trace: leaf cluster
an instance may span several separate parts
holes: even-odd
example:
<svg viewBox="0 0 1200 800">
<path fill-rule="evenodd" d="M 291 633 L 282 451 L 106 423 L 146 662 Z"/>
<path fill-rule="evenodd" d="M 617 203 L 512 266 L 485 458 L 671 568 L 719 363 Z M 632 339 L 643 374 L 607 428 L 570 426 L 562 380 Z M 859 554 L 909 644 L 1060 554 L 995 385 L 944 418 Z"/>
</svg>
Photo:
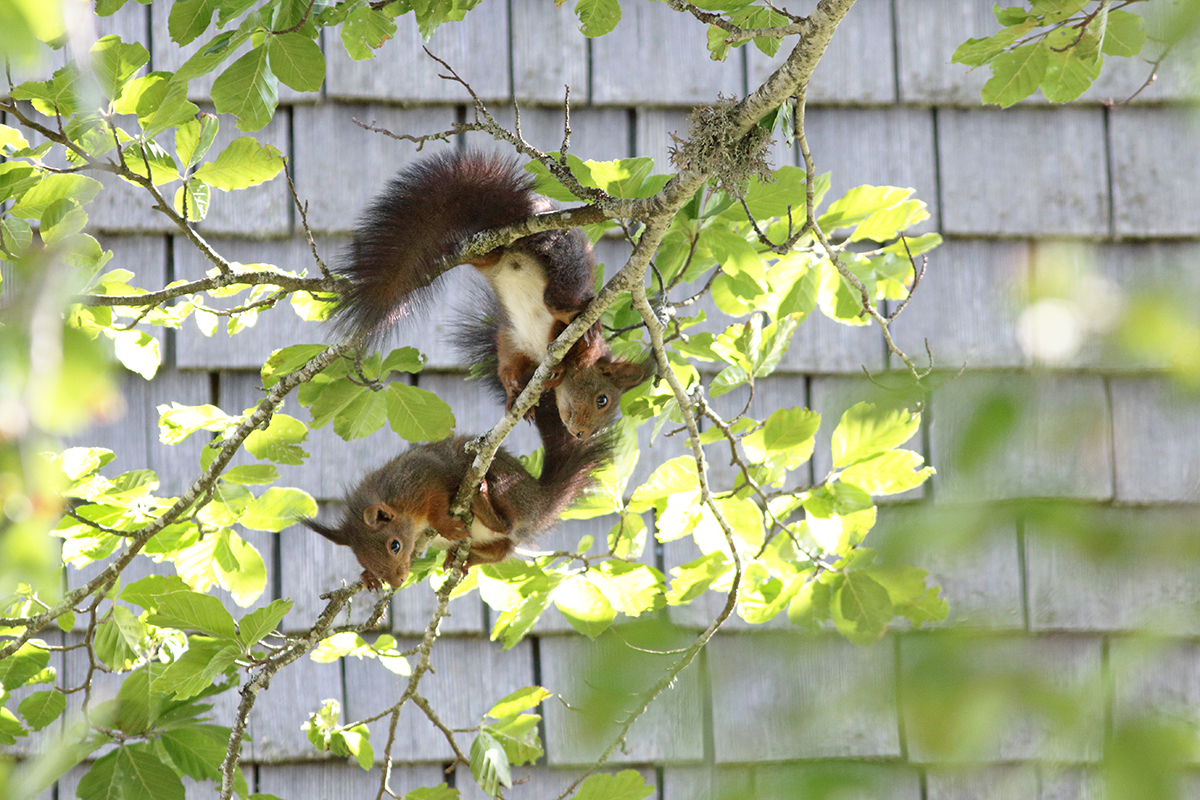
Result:
<svg viewBox="0 0 1200 800">
<path fill-rule="evenodd" d="M 955 50 L 951 61 L 972 67 L 989 66 L 992 76 L 982 88 L 982 101 L 1007 107 L 1031 95 L 1040 88 L 1048 101 L 1061 103 L 1076 99 L 1086 91 L 1099 75 L 1106 56 L 1133 57 L 1141 53 L 1147 38 L 1145 22 L 1141 16 L 1122 8 L 1111 8 L 1110 3 L 1093 0 L 1033 0 L 1028 6 L 995 7 L 995 16 L 1002 29 L 992 36 L 967 40 Z"/>
</svg>

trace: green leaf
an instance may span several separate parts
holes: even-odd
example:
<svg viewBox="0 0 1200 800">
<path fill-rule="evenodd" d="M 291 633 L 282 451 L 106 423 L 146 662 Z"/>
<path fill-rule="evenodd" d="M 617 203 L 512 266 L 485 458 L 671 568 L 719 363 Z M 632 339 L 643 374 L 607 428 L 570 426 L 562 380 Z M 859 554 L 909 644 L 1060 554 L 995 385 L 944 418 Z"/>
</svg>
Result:
<svg viewBox="0 0 1200 800">
<path fill-rule="evenodd" d="M 246 439 L 244 443 L 246 450 L 259 459 L 265 459 L 279 464 L 292 465 L 300 464 L 309 454 L 298 445 L 306 439 L 309 430 L 302 422 L 290 416 L 276 413 L 272 417 L 266 430 L 254 430 Z"/>
<path fill-rule="evenodd" d="M 129 370 L 139 374 L 147 380 L 152 379 L 161 363 L 161 356 L 158 340 L 145 331 L 128 330 L 107 332 L 114 341 L 116 358 Z"/>
<path fill-rule="evenodd" d="M 390 17 L 364 4 L 355 6 L 342 25 L 340 34 L 344 46 L 349 56 L 356 61 L 366 60 L 374 57 L 374 52 L 395 35 L 397 25 Z"/>
<path fill-rule="evenodd" d="M 241 465 L 230 468 L 221 475 L 222 481 L 244 485 L 263 485 L 272 483 L 280 478 L 277 468 L 271 465 L 259 465 Z"/>
<path fill-rule="evenodd" d="M 251 187 L 272 179 L 283 169 L 284 159 L 280 151 L 269 145 L 261 145 L 252 137 L 240 137 L 229 144 L 215 159 L 200 166 L 194 174 L 195 178 L 215 188 L 230 191 Z"/>
<path fill-rule="evenodd" d="M 663 575 L 648 565 L 605 560 L 597 569 L 589 571 L 588 575 L 593 584 L 601 591 L 615 609 L 629 616 L 639 616 L 644 612 L 662 609 L 665 604 L 665 585 Z"/>
<path fill-rule="evenodd" d="M 366 437 L 381 428 L 387 420 L 388 398 L 383 392 L 367 391 L 360 392 L 335 416 L 333 426 L 335 433 L 347 441 Z"/>
<path fill-rule="evenodd" d="M 916 567 L 896 565 L 872 566 L 866 572 L 875 580 L 886 589 L 896 614 L 908 618 L 918 627 L 925 622 L 944 620 L 948 615 L 949 607 L 946 601 L 938 596 L 939 590 L 938 586 L 927 587 L 925 581 L 928 576 L 928 571 Z"/>
<path fill-rule="evenodd" d="M 1132 57 L 1141 53 L 1147 37 L 1145 20 L 1138 15 L 1122 10 L 1110 9 L 1101 52 L 1107 55 L 1127 57 Z"/>
<path fill-rule="evenodd" d="M 575 7 L 575 12 L 580 21 L 580 30 L 585 36 L 593 38 L 605 35 L 613 30 L 621 20 L 621 9 L 618 0 L 577 0 Z"/>
<path fill-rule="evenodd" d="M 854 484 L 875 496 L 897 494 L 920 486 L 935 470 L 931 467 L 922 468 L 923 458 L 919 453 L 907 450 L 891 450 L 874 458 L 862 461 L 844 470 L 840 476 L 842 480 Z"/>
<path fill-rule="evenodd" d="M 668 605 L 681 605 L 689 603 L 706 592 L 715 582 L 730 572 L 732 564 L 723 552 L 715 551 L 670 570 L 671 575 L 675 577 L 666 598 Z"/>
<path fill-rule="evenodd" d="M 47 667 L 49 660 L 49 651 L 32 643 L 27 642 L 17 649 L 15 653 L 0 661 L 0 688 L 10 692 L 24 685 Z"/>
<path fill-rule="evenodd" d="M 156 73 L 150 76 L 154 81 L 137 97 L 136 109 L 139 124 L 145 137 L 152 138 L 162 132 L 195 118 L 200 109 L 187 99 L 187 84 L 178 80 L 166 80 L 160 74 Z M 131 92 L 134 81 L 125 90 L 125 96 Z"/>
<path fill-rule="evenodd" d="M 96 656 L 112 670 L 125 670 L 139 659 L 146 634 L 145 626 L 128 609 L 121 606 L 114 606 L 111 618 L 98 625 L 95 641 Z"/>
<path fill-rule="evenodd" d="M 149 52 L 140 43 L 123 44 L 118 36 L 110 35 L 98 40 L 90 50 L 91 63 L 93 72 L 105 97 L 111 100 L 119 96 L 124 86 L 134 73 L 149 61 Z"/>
<path fill-rule="evenodd" d="M 844 579 L 839 587 L 833 592 L 832 618 L 839 631 L 855 644 L 864 645 L 873 644 L 881 638 L 893 616 L 893 609 L 887 590 L 862 570 L 849 570 L 844 573 Z"/>
<path fill-rule="evenodd" d="M 330 748 L 335 754 L 345 756 L 353 756 L 362 769 L 368 770 L 373 766 L 374 760 L 373 749 L 369 740 L 369 731 L 365 725 L 358 725 L 351 728 L 334 731 L 330 738 Z"/>
<path fill-rule="evenodd" d="M 299 369 L 314 357 L 326 349 L 325 345 L 294 345 L 273 352 L 264 364 L 261 372 L 264 387 L 269 388 L 275 385 L 282 377 Z"/>
<path fill-rule="evenodd" d="M 154 682 L 154 688 L 158 691 L 170 694 L 181 700 L 195 696 L 210 686 L 218 676 L 230 669 L 242 653 L 238 644 L 200 636 L 189 636 L 188 641 L 188 650 L 174 662 L 168 666 Z"/>
<path fill-rule="evenodd" d="M 511 788 L 512 782 L 508 757 L 503 747 L 488 733 L 481 731 L 472 744 L 470 752 L 470 765 L 471 774 L 482 791 L 491 797 L 500 797 L 500 788 Z"/>
<path fill-rule="evenodd" d="M 616 616 L 616 611 L 602 592 L 582 573 L 568 579 L 555 590 L 553 598 L 556 606 L 575 630 L 594 639 L 610 627 Z"/>
<path fill-rule="evenodd" d="M 278 532 L 291 525 L 299 518 L 316 516 L 317 504 L 309 494 L 299 489 L 291 488 L 271 487 L 253 501 L 240 521 L 243 526 L 255 530 L 262 530 Z"/>
<path fill-rule="evenodd" d="M 237 126 L 239 130 L 250 132 L 262 129 L 270 120 L 277 105 L 277 79 L 268 66 L 267 48 L 259 46 L 236 60 L 215 80 L 211 92 L 212 99 L 218 112 L 232 114 L 238 118 Z"/>
<path fill-rule="evenodd" d="M 503 719 L 527 711 L 554 694 L 541 686 L 531 686 L 515 691 L 496 703 L 484 716 L 496 719 Z"/>
<path fill-rule="evenodd" d="M 52 203 L 43 213 L 40 234 L 43 241 L 48 244 L 52 244 L 63 241 L 81 232 L 87 224 L 87 214 L 75 199 L 65 198 Z"/>
<path fill-rule="evenodd" d="M 1076 47 L 1062 53 L 1052 52 L 1049 57 L 1046 71 L 1040 87 L 1045 98 L 1053 103 L 1064 103 L 1076 99 L 1085 92 L 1100 75 L 1103 58 L 1082 58 Z"/>
<path fill-rule="evenodd" d="M 206 216 L 210 201 L 210 190 L 207 185 L 199 181 L 189 179 L 177 189 L 173 199 L 173 208 L 175 212 L 185 219 L 191 221 L 202 221 Z"/>
<path fill-rule="evenodd" d="M 874 457 L 899 446 L 912 437 L 920 427 L 921 415 L 902 408 L 877 407 L 873 404 L 861 402 L 847 410 L 833 433 L 832 440 L 833 468 L 842 469 Z"/>
<path fill-rule="evenodd" d="M 1030 95 L 1037 89 L 1045 74 L 1049 61 L 1049 52 L 1043 40 L 1020 46 L 1011 51 L 996 56 L 991 63 L 992 76 L 985 84 L 982 90 L 982 102 L 998 104 L 1003 107 L 1008 107 Z"/>
<path fill-rule="evenodd" d="M 80 75 L 77 67 L 73 63 L 55 71 L 50 79 L 45 81 L 28 81 L 18 85 L 11 90 L 10 97 L 16 100 L 29 100 L 38 112 L 52 118 L 58 116 L 69 117 L 82 109 L 80 85 Z"/>
<path fill-rule="evenodd" d="M 537 725 L 541 718 L 537 715 L 522 714 L 508 717 L 493 725 L 484 726 L 483 731 L 494 737 L 504 749 L 510 763 L 519 765 L 535 763 L 544 753 L 538 733 Z"/>
<path fill-rule="evenodd" d="M 221 780 L 220 768 L 229 742 L 229 729 L 212 725 L 198 725 L 161 731 L 158 738 L 173 763 L 187 776 L 199 781 L 211 780 L 219 784 Z M 235 793 L 245 798 L 248 789 L 239 767 L 235 776 Z"/>
<path fill-rule="evenodd" d="M 219 128 L 219 118 L 214 114 L 202 113 L 196 118 L 191 119 L 179 126 L 175 133 L 176 154 L 185 169 L 193 167 L 201 161 L 211 147 Z"/>
<path fill-rule="evenodd" d="M 803 630 L 814 632 L 820 630 L 821 624 L 831 618 L 831 591 L 828 585 L 819 581 L 809 581 L 800 588 L 788 607 L 788 617 L 790 622 Z"/>
<path fill-rule="evenodd" d="M 218 534 L 212 557 L 212 570 L 217 583 L 229 592 L 236 603 L 241 607 L 247 607 L 255 602 L 262 594 L 266 586 L 266 569 L 262 558 L 256 549 L 231 530 L 223 530 Z"/>
<path fill-rule="evenodd" d="M 285 84 L 295 90 L 304 92 L 317 91 L 321 88 L 325 75 L 326 65 L 324 56 L 318 44 L 301 32 L 294 32 L 278 36 L 271 36 L 268 41 L 269 64 L 272 72 Z"/>
<path fill-rule="evenodd" d="M 647 784 L 640 774 L 633 770 L 625 770 L 614 775 L 601 773 L 592 775 L 582 782 L 574 796 L 576 800 L 642 800 L 654 793 L 654 787 Z"/>
<path fill-rule="evenodd" d="M 506 651 L 520 642 L 537 621 L 551 601 L 551 589 L 530 594 L 512 608 L 499 614 L 490 635 L 492 640 L 501 640 Z M 562 575 L 555 575 L 550 587 L 561 581 Z M 480 580 L 481 588 L 484 581 Z"/>
<path fill-rule="evenodd" d="M 210 24 L 213 12 L 217 4 L 217 0 L 175 0 L 171 8 L 168 20 L 168 31 L 171 39 L 180 45 L 187 45 L 205 32 Z"/>
<path fill-rule="evenodd" d="M 407 346 L 392 350 L 383 361 L 380 372 L 380 377 L 386 376 L 389 372 L 414 373 L 421 371 L 428 359 L 416 348 Z"/>
<path fill-rule="evenodd" d="M 62 714 L 66 706 L 65 694 L 55 690 L 46 690 L 33 693 L 22 700 L 18 706 L 18 710 L 33 731 L 41 730 L 54 721 Z"/>
<path fill-rule="evenodd" d="M 761 428 L 743 438 L 743 446 L 749 459 L 753 462 L 762 462 L 773 456 L 782 456 L 787 469 L 793 469 L 809 459 L 815 447 L 815 435 L 820 423 L 820 415 L 808 409 L 797 407 L 775 410 Z"/>
<path fill-rule="evenodd" d="M 183 784 L 176 772 L 162 762 L 148 744 L 130 746 L 117 752 L 125 754 L 125 760 L 119 759 L 122 778 L 123 793 L 127 797 L 150 798 L 157 800 L 185 800 L 185 793 Z"/>
<path fill-rule="evenodd" d="M 125 586 L 121 591 L 119 597 L 123 600 L 140 606 L 144 609 L 150 611 L 157 609 L 160 601 L 160 595 L 169 596 L 177 592 L 189 591 L 187 585 L 178 576 L 168 576 L 152 575 L 140 579 Z"/>
<path fill-rule="evenodd" d="M 803 225 L 806 205 L 806 173 L 804 169 L 788 166 L 784 166 L 775 171 L 772 180 L 768 182 L 755 177 L 748 184 L 745 197 L 746 204 L 755 218 L 761 221 L 773 217 L 779 217 L 786 220 L 790 208 L 793 222 L 797 229 Z"/>
<path fill-rule="evenodd" d="M 159 438 L 162 443 L 172 445 L 180 443 L 192 434 L 200 430 L 222 431 L 238 422 L 237 418 L 227 416 L 218 406 L 210 405 L 186 406 L 173 402 L 169 405 L 161 405 L 156 408 L 159 413 Z"/>
<path fill-rule="evenodd" d="M 404 439 L 411 442 L 437 441 L 449 436 L 455 425 L 455 417 L 448 404 L 432 393 L 415 387 L 393 382 L 387 386 L 387 415 L 392 430 Z"/>
<path fill-rule="evenodd" d="M 81 205 L 85 205 L 93 199 L 103 186 L 98 180 L 79 174 L 46 174 L 10 208 L 9 213 L 13 216 L 40 220 L 44 212 L 52 205 L 58 201 L 68 198 L 72 199 Z"/>
<path fill-rule="evenodd" d="M 177 591 L 157 597 L 157 610 L 148 616 L 147 621 L 155 625 L 170 627 L 186 630 L 193 629 L 208 633 L 220 639 L 235 641 L 236 635 L 234 619 L 217 598 L 192 591 Z"/>
<path fill-rule="evenodd" d="M 444 783 L 436 787 L 421 787 L 408 792 L 403 796 L 403 800 L 458 800 L 460 796 L 459 790 L 451 788 Z"/>
</svg>

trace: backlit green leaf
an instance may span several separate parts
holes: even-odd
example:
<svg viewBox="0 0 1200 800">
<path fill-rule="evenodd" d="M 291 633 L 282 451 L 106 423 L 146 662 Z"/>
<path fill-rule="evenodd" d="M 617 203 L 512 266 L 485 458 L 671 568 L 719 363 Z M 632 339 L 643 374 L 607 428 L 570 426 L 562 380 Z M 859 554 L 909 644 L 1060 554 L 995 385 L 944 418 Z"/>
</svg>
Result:
<svg viewBox="0 0 1200 800">
<path fill-rule="evenodd" d="M 251 187 L 272 179 L 283 169 L 284 161 L 282 154 L 272 146 L 259 144 L 253 137 L 240 137 L 229 144 L 213 161 L 202 164 L 194 174 L 195 178 L 215 188 L 230 191 Z"/>
</svg>

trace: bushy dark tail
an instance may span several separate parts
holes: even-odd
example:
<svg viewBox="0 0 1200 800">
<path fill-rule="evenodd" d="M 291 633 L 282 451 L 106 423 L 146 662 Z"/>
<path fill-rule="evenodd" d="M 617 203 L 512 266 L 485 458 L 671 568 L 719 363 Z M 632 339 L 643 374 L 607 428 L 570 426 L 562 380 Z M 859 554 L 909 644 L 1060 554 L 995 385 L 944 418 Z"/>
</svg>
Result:
<svg viewBox="0 0 1200 800">
<path fill-rule="evenodd" d="M 612 460 L 615 443 L 612 433 L 602 432 L 582 440 L 571 435 L 561 420 L 552 393 L 546 393 L 536 407 L 534 420 L 541 437 L 545 453 L 542 472 L 537 482 L 546 490 L 546 506 L 543 510 L 547 526 L 596 483 L 595 472 Z"/>
<path fill-rule="evenodd" d="M 508 158 L 474 152 L 460 153 L 449 152 L 422 159 L 397 175 L 361 215 L 351 246 L 335 270 L 351 282 L 340 298 L 331 318 L 338 335 L 361 335 L 371 345 L 398 318 L 405 315 L 422 300 L 432 282 L 455 265 L 450 258 L 464 240 L 482 230 L 512 224 L 534 213 L 536 195 L 532 191 L 533 179 Z"/>
<path fill-rule="evenodd" d="M 472 293 L 468 301 L 459 305 L 455 312 L 458 323 L 449 333 L 453 345 L 465 363 L 470 366 L 470 378 L 482 380 L 485 387 L 502 406 L 507 398 L 505 389 L 499 376 L 498 349 L 498 333 L 504 318 L 504 312 L 493 292 L 481 289 Z"/>
</svg>

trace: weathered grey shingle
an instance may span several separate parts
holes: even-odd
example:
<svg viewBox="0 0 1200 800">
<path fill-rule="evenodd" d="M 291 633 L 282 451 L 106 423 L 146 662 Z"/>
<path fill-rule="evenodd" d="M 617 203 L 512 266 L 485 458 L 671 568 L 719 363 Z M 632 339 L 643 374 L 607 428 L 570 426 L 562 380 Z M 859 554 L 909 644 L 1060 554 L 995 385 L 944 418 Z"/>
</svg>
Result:
<svg viewBox="0 0 1200 800">
<path fill-rule="evenodd" d="M 1101 756 L 1103 741 L 1103 698 L 1101 690 L 1101 640 L 1081 637 L 989 638 L 942 634 L 904 637 L 900 642 L 901 693 L 908 758 L 915 762 L 936 762 L 951 758 L 988 761 L 1045 760 L 1063 762 L 1091 761 Z M 988 705 L 986 713 L 948 720 L 942 695 L 951 690 L 954 698 L 979 693 L 981 703 L 988 702 L 989 694 L 1003 700 L 1037 688 L 1076 703 L 1070 716 L 1056 716 L 1044 705 L 1017 708 Z M 967 739 L 964 725 L 970 725 L 971 738 Z M 1023 689 L 1010 688 L 1017 679 Z"/>
<path fill-rule="evenodd" d="M 552 765 L 593 763 L 618 733 L 616 721 L 624 718 L 623 709 L 633 708 L 638 698 L 658 681 L 679 655 L 654 655 L 628 646 L 625 641 L 630 634 L 617 629 L 593 643 L 580 636 L 545 637 L 540 640 L 541 674 L 546 686 L 553 686 L 568 705 L 553 700 L 545 704 L 547 760 Z M 698 666 L 694 661 L 631 728 L 624 747 L 614 752 L 609 763 L 684 762 L 703 759 L 703 737 L 701 727 L 701 689 Z M 684 647 L 691 639 L 685 634 L 668 635 L 666 627 L 653 643 L 635 639 L 638 646 L 658 650 Z"/>
<path fill-rule="evenodd" d="M 258 768 L 258 791 L 292 800 L 359 800 L 366 797 L 374 797 L 380 788 L 380 770 L 364 771 L 350 759 L 332 759 L 326 763 L 314 764 L 299 764 L 263 765 Z M 405 793 L 421 787 L 434 787 L 446 781 L 440 765 L 394 765 L 389 783 L 391 790 L 402 797 Z"/>
<path fill-rule="evenodd" d="M 865 0 L 858 2 L 840 25 L 815 71 L 806 97 L 810 104 L 885 104 L 894 102 L 896 98 L 894 35 L 891 4 L 885 0 Z M 790 37 L 785 39 L 775 57 L 769 59 L 752 43 L 745 46 L 749 63 L 749 80 L 751 89 L 761 84 L 786 59 L 798 41 Z M 799 13 L 802 9 L 789 7 L 791 11 Z"/>
<path fill-rule="evenodd" d="M 309 719 L 309 715 L 318 711 L 326 700 L 333 699 L 340 703 L 343 696 L 342 673 L 340 663 L 317 663 L 306 655 L 275 673 L 265 691 L 260 692 L 252 712 L 254 727 L 254 760 L 262 762 L 274 762 L 298 760 L 310 761 L 328 758 L 311 744 L 301 726 Z M 342 717 L 342 722 L 350 721 Z"/>
<path fill-rule="evenodd" d="M 337 589 L 359 578 L 360 567 L 350 548 L 334 544 L 318 534 L 300 525 L 293 525 L 280 532 L 280 596 L 291 600 L 294 604 L 282 624 L 287 631 L 307 630 L 326 606 L 327 601 L 320 598 L 321 594 Z M 375 594 L 365 591 L 356 596 L 338 618 L 339 624 L 361 624 L 368 618 L 378 598 Z M 335 504 L 323 504 L 317 518 L 322 524 L 335 525 L 341 520 L 342 506 Z M 390 625 L 386 614 L 381 623 L 385 629 Z"/>
<path fill-rule="evenodd" d="M 744 78 L 743 63 L 736 53 L 724 62 L 712 62 L 705 46 L 706 26 L 689 16 L 673 12 L 665 6 L 646 4 L 632 4 L 622 8 L 622 20 L 613 33 L 592 41 L 592 103 L 599 105 L 623 104 L 672 105 L 712 104 L 718 93 L 734 95 L 740 92 Z M 670 58 L 660 58 L 663 44 L 670 42 Z"/>
<path fill-rule="evenodd" d="M 571 137 L 568 152 L 585 160 L 600 161 L 629 157 L 629 137 L 630 113 L 624 108 L 599 108 L 584 106 L 572 85 L 570 116 Z M 561 151 L 564 133 L 563 93 L 560 85 L 556 106 L 542 107 L 520 104 L 521 137 L 529 144 L 543 152 Z M 462 135 L 468 148 L 499 152 L 507 156 L 513 155 L 511 147 L 496 141 L 490 134 L 482 131 L 469 131 Z M 492 105 L 488 110 L 500 125 L 515 133 L 515 113 L 511 105 Z M 471 122 L 474 112 L 469 110 L 467 118 Z M 523 155 L 517 155 L 521 162 L 529 160 Z M 568 202 L 559 205 L 573 205 Z"/>
<path fill-rule="evenodd" d="M 847 762 L 810 763 L 805 764 L 764 766 L 754 770 L 754 796 L 760 798 L 782 798 L 827 792 L 847 800 L 917 800 L 924 797 L 921 790 L 921 776 L 917 770 L 905 766 Z"/>
<path fill-rule="evenodd" d="M 940 501 L 992 500 L 1019 497 L 1070 497 L 1084 499 L 1109 499 L 1112 495 L 1112 448 L 1109 403 L 1102 378 L 1048 373 L 1037 376 L 1015 374 L 966 374 L 942 388 L 932 397 L 931 448 L 930 460 L 940 471 L 933 479 L 934 496 Z"/>
<path fill-rule="evenodd" d="M 326 97 L 335 98 L 398 101 L 433 101 L 471 103 L 469 93 L 458 83 L 441 79 L 439 75 L 449 72 L 424 52 L 423 47 L 449 64 L 484 101 L 508 98 L 511 92 L 509 65 L 509 24 L 506 4 L 482 4 L 461 21 L 440 26 L 427 43 L 420 37 L 414 17 L 406 15 L 396 20 L 396 35 L 376 51 L 374 59 L 364 64 L 351 59 L 339 40 L 327 47 Z M 327 31 L 327 43 L 335 32 Z"/>
<path fill-rule="evenodd" d="M 1025 243 L 951 239 L 929 254 L 925 276 L 891 330 L 896 343 L 921 369 L 929 366 L 926 343 L 938 368 L 956 369 L 964 365 L 971 369 L 1022 366 L 1029 362 L 1018 341 L 1017 332 L 1020 292 L 1028 271 L 1029 249 Z M 900 359 L 893 357 L 894 366 L 900 367 Z"/>
<path fill-rule="evenodd" d="M 1022 572 L 1015 523 L 982 507 L 933 506 L 926 504 L 896 504 L 881 507 L 877 524 L 867 538 L 865 546 L 879 549 L 881 560 L 916 566 L 929 572 L 927 584 L 941 586 L 941 597 L 949 603 L 949 616 L 944 623 L 925 623 L 931 627 L 963 626 L 968 627 L 1018 629 L 1024 627 Z"/>
<path fill-rule="evenodd" d="M 931 219 L 914 227 L 914 231 L 938 230 L 939 212 L 933 129 L 935 115 L 928 109 L 884 107 L 867 109 L 815 108 L 806 113 L 806 134 L 816 174 L 831 172 L 831 189 L 826 198 L 826 205 L 850 189 L 863 184 L 896 186 L 915 189 L 913 198 L 926 202 Z"/>
<path fill-rule="evenodd" d="M 419 158 L 414 145 L 359 127 L 354 120 L 399 134 L 424 135 L 449 130 L 457 115 L 453 107 L 441 107 L 402 109 L 384 106 L 331 104 L 314 107 L 298 107 L 293 110 L 295 150 L 294 173 L 299 198 L 309 204 L 308 221 L 314 231 L 351 231 L 360 214 L 395 172 Z M 439 152 L 454 145 L 435 141 L 427 144 L 421 153 Z M 396 73 L 375 70 L 360 74 L 386 75 L 390 86 Z M 393 50 L 401 46 L 392 42 Z"/>
<path fill-rule="evenodd" d="M 1069 108 L 1059 109 L 1021 107 L 1004 110 L 938 110 L 937 121 L 943 232 L 949 234 L 996 235 L 1105 236 L 1109 231 L 1109 189 L 1105 172 L 1106 152 L 1103 113 L 1102 109 Z M 988 169 L 980 171 L 979 164 L 988 164 Z"/>
<path fill-rule="evenodd" d="M 475 727 L 481 723 L 483 715 L 498 701 L 516 690 L 533 685 L 532 649 L 529 642 L 523 642 L 510 651 L 501 651 L 501 644 L 475 638 L 442 637 L 433 649 L 433 671 L 423 677 L 419 690 L 443 722 L 451 728 Z M 345 664 L 346 704 L 345 717 L 355 719 L 379 713 L 398 701 L 408 682 L 408 677 L 395 675 L 372 661 L 350 659 Z M 405 762 L 452 760 L 453 753 L 442 733 L 434 727 L 423 712 L 408 701 L 401 711 L 392 758 Z M 378 763 L 384 755 L 390 716 L 370 724 L 372 746 Z M 469 749 L 473 736 L 458 734 L 459 749 Z M 397 648 L 405 650 L 417 645 L 417 639 L 399 640 Z"/>
<path fill-rule="evenodd" d="M 1200 632 L 1200 593 L 1194 578 L 1200 557 L 1187 543 L 1191 541 L 1197 517 L 1195 507 L 1180 506 L 1155 508 L 1115 508 L 1096 513 L 1094 524 L 1059 530 L 1030 523 L 1026 537 L 1030 622 L 1033 629 L 1082 630 L 1145 630 L 1192 634 Z"/>
<path fill-rule="evenodd" d="M 726 797 L 752 796 L 753 774 L 750 769 L 742 767 L 717 767 L 711 764 L 697 766 L 669 766 L 663 770 L 663 800 L 719 800 Z"/>
<path fill-rule="evenodd" d="M 1117 236 L 1200 236 L 1200 195 L 1194 178 L 1200 171 L 1200 157 L 1194 145 L 1200 133 L 1200 128 L 1188 108 L 1155 108 L 1109 113 L 1112 161 L 1114 222 Z"/>
<path fill-rule="evenodd" d="M 1184 719 L 1195 719 L 1200 709 L 1200 648 L 1191 641 L 1129 638 L 1115 640 L 1112 646 L 1111 660 L 1114 690 L 1113 709 L 1114 725 L 1121 726 L 1152 720 L 1177 724 Z"/>
<path fill-rule="evenodd" d="M 968 38 L 988 36 L 998 31 L 998 26 L 989 6 L 978 3 L 963 3 L 951 0 L 899 0 L 895 5 L 899 95 L 903 103 L 943 103 L 978 106 L 980 102 L 980 89 L 989 76 L 986 68 L 970 72 L 966 66 L 949 62 L 956 47 Z"/>
<path fill-rule="evenodd" d="M 995 766 L 983 768 L 941 768 L 928 770 L 926 779 L 928 800 L 957 800 L 970 797 L 974 800 L 1025 800 L 1039 797 L 1038 776 L 1034 767 L 1027 765 Z"/>
<path fill-rule="evenodd" d="M 574 102 L 582 106 L 588 100 L 589 82 L 589 41 L 577 30 L 578 20 L 568 7 L 552 8 L 535 0 L 515 0 L 511 4 L 513 90 L 519 102 L 531 101 L 551 104 L 562 103 L 565 86 L 569 86 Z"/>
<path fill-rule="evenodd" d="M 1200 503 L 1200 404 L 1162 380 L 1126 378 L 1112 378 L 1110 382 L 1113 410 L 1114 457 L 1116 464 L 1116 500 L 1139 503 L 1169 502 Z"/>
<path fill-rule="evenodd" d="M 183 368 L 250 369 L 258 371 L 268 356 L 275 350 L 298 344 L 318 344 L 334 341 L 330 327 L 303 320 L 293 309 L 288 298 L 271 307 L 260 310 L 254 325 L 232 336 L 227 333 L 228 316 L 219 318 L 213 336 L 204 336 L 194 318 L 186 319 L 176 334 L 177 363 Z M 230 262 L 273 265 L 282 270 L 299 274 L 306 269 L 310 276 L 320 275 L 307 242 L 300 237 L 285 240 L 257 241 L 241 239 L 214 239 L 209 242 L 215 251 Z M 215 266 L 183 237 L 174 237 L 174 265 L 176 280 L 200 280 Z M 224 309 L 247 303 L 250 292 L 244 291 L 230 298 L 214 298 L 201 294 L 199 298 L 207 308 Z M 331 263 L 340 243 L 322 239 L 318 244 L 318 252 L 327 263 Z"/>
<path fill-rule="evenodd" d="M 813 637 L 787 633 L 719 635 L 707 647 L 712 693 L 712 722 L 716 762 L 720 763 L 822 758 L 897 756 L 901 753 L 897 718 L 893 648 L 888 643 L 863 649 L 840 637 Z"/>
<path fill-rule="evenodd" d="M 556 769 L 548 768 L 543 763 L 533 766 L 512 767 L 513 789 L 505 791 L 507 796 L 527 795 L 531 797 L 548 798 L 556 798 L 563 794 L 583 773 L 583 768 Z M 464 767 L 460 766 L 456 786 L 464 800 L 483 800 L 488 797 L 472 779 Z M 657 778 L 654 768 L 642 767 L 636 770 L 648 787 L 657 788 Z M 599 771 L 602 774 L 613 775 L 631 768 L 614 766 Z M 518 786 L 517 781 L 522 781 Z"/>
</svg>

